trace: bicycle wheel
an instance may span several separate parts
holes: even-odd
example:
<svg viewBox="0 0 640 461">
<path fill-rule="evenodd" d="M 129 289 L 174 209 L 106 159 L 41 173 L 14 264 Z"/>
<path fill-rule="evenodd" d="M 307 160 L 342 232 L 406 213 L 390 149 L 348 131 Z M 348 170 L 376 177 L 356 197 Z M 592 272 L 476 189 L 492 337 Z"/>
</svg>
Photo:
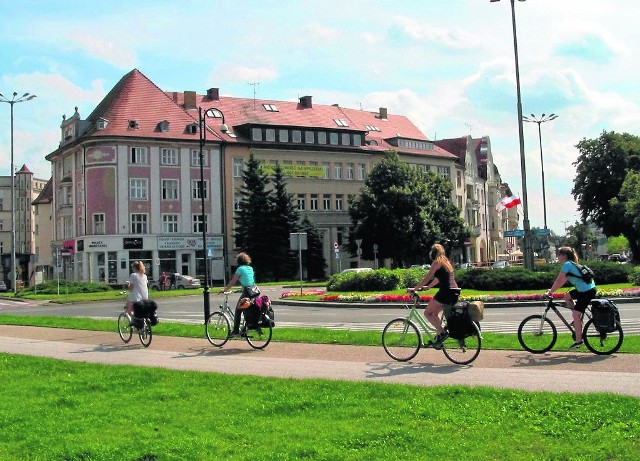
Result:
<svg viewBox="0 0 640 461">
<path fill-rule="evenodd" d="M 221 347 L 226 344 L 229 338 L 230 326 L 230 322 L 226 315 L 219 311 L 210 314 L 205 325 L 207 340 L 215 347 Z"/>
<path fill-rule="evenodd" d="M 124 312 L 119 315 L 117 323 L 118 325 L 118 332 L 120 337 L 124 343 L 128 343 L 131 339 L 132 335 L 132 328 L 129 316 Z"/>
<path fill-rule="evenodd" d="M 533 315 L 524 319 L 518 327 L 518 339 L 522 347 L 527 351 L 533 353 L 543 353 L 549 351 L 555 345 L 557 338 L 557 329 L 550 319 L 541 315 Z"/>
<path fill-rule="evenodd" d="M 246 340 L 251 347 L 255 349 L 264 349 L 270 342 L 272 338 L 272 326 L 264 326 L 246 327 L 246 323 L 244 328 L 242 330 Z"/>
<path fill-rule="evenodd" d="M 149 346 L 152 340 L 152 332 L 150 324 L 148 319 L 143 319 L 143 325 L 138 329 L 138 333 L 139 337 L 141 343 L 145 348 Z"/>
<path fill-rule="evenodd" d="M 619 322 L 616 322 L 616 328 L 613 332 L 603 333 L 599 332 L 596 328 L 593 319 L 591 319 L 586 324 L 583 331 L 583 340 L 587 348 L 592 352 L 598 355 L 609 355 L 614 353 L 619 350 L 623 342 L 624 336 L 622 328 Z"/>
<path fill-rule="evenodd" d="M 390 321 L 385 327 L 382 333 L 382 342 L 385 352 L 393 359 L 399 361 L 409 361 L 417 355 L 422 344 L 422 338 L 418 327 L 410 320 L 406 318 L 397 318 Z"/>
<path fill-rule="evenodd" d="M 477 324 L 473 321 L 473 328 L 475 332 L 463 339 L 447 338 L 442 344 L 442 349 L 445 356 L 453 363 L 461 365 L 466 365 L 474 361 L 479 355 L 481 348 L 481 335 Z"/>
</svg>

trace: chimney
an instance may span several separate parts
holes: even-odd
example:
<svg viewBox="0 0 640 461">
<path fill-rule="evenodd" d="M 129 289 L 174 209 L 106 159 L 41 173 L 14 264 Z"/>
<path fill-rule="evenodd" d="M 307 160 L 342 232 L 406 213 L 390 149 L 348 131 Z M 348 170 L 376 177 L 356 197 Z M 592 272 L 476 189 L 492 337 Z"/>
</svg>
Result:
<svg viewBox="0 0 640 461">
<path fill-rule="evenodd" d="M 214 101 L 218 101 L 219 99 L 219 88 L 209 88 L 207 91 L 207 95 L 210 100 Z"/>
<path fill-rule="evenodd" d="M 387 120 L 387 114 L 388 116 L 387 109 L 388 108 L 381 107 L 380 106 L 379 113 L 379 118 L 383 120 Z"/>
<path fill-rule="evenodd" d="M 196 92 L 194 91 L 184 91 L 184 108 L 187 109 L 195 109 L 196 107 Z"/>
<path fill-rule="evenodd" d="M 171 97 L 174 103 L 177 103 L 178 101 L 178 93 L 176 92 L 171 92 Z"/>
<path fill-rule="evenodd" d="M 300 106 L 303 108 L 312 108 L 312 96 L 303 96 L 299 98 L 300 102 Z"/>
</svg>

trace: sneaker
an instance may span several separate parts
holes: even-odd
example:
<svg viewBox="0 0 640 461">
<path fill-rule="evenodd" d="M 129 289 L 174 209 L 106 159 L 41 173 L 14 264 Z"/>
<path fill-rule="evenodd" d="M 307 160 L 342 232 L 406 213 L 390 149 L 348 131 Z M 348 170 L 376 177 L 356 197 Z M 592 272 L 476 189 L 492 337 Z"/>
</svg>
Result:
<svg viewBox="0 0 640 461">
<path fill-rule="evenodd" d="M 229 333 L 229 338 L 232 338 L 240 336 L 240 333 L 237 331 Z"/>
<path fill-rule="evenodd" d="M 441 333 L 437 335 L 436 339 L 436 343 L 438 343 L 440 344 L 446 340 L 449 336 L 448 330 L 447 332 L 446 330 Z"/>
<path fill-rule="evenodd" d="M 584 344 L 583 341 L 579 341 L 581 342 L 574 342 L 569 348 L 569 350 L 575 350 L 580 348 Z"/>
</svg>

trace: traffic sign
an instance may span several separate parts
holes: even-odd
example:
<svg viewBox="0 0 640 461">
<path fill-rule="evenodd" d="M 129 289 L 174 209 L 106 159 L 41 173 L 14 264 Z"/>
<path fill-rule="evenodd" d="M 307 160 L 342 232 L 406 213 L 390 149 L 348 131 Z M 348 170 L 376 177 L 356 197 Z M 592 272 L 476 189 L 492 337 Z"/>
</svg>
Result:
<svg viewBox="0 0 640 461">
<path fill-rule="evenodd" d="M 546 236 L 550 235 L 551 232 L 550 229 L 533 229 L 532 232 L 535 235 L 541 235 Z"/>
<path fill-rule="evenodd" d="M 507 237 L 522 237 L 525 235 L 525 231 L 521 229 L 516 229 L 514 230 L 510 230 L 504 231 L 504 236 Z"/>
</svg>

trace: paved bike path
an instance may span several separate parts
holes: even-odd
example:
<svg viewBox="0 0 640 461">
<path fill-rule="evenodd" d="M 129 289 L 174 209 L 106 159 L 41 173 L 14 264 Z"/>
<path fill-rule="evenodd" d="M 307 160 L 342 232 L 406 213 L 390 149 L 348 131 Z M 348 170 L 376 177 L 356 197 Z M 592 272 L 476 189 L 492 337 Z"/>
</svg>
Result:
<svg viewBox="0 0 640 461">
<path fill-rule="evenodd" d="M 150 348 L 143 348 L 135 334 L 129 344 L 124 344 L 116 333 L 20 326 L 0 325 L 0 352 L 28 355 L 83 362 L 158 367 L 174 369 L 299 379 L 314 378 L 370 382 L 401 383 L 426 386 L 453 384 L 539 391 L 587 393 L 585 392 L 607 392 L 640 397 L 640 360 L 636 354 L 615 354 L 611 356 L 596 356 L 590 353 L 572 352 L 554 352 L 536 355 L 521 351 L 503 351 L 483 350 L 473 365 L 461 367 L 450 363 L 441 352 L 430 349 L 421 351 L 415 359 L 407 363 L 395 362 L 387 356 L 381 346 L 372 347 L 305 344 L 273 342 L 263 351 L 254 350 L 243 340 L 232 340 L 222 348 L 212 347 L 205 339 L 155 336 Z"/>
</svg>

